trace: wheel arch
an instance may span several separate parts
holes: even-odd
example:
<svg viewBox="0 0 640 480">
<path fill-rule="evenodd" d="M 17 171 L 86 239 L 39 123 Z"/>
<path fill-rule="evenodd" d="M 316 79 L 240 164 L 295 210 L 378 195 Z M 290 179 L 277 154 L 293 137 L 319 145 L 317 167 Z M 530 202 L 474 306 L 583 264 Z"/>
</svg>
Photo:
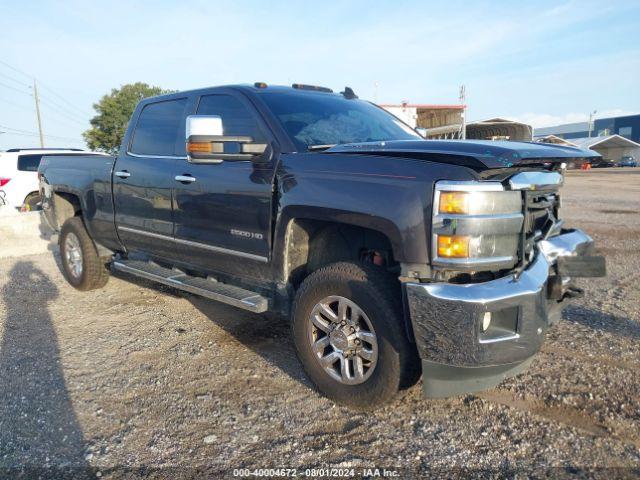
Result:
<svg viewBox="0 0 640 480">
<path fill-rule="evenodd" d="M 75 194 L 62 191 L 55 191 L 51 197 L 52 209 L 52 215 L 50 219 L 53 227 L 59 231 L 66 220 L 75 216 L 81 214 L 82 210 L 80 198 Z"/>
<path fill-rule="evenodd" d="M 279 266 L 281 279 L 285 282 L 297 286 L 308 274 L 324 265 L 338 261 L 361 260 L 360 255 L 368 250 L 382 253 L 386 266 L 392 266 L 401 261 L 402 253 L 399 247 L 400 234 L 395 225 L 384 219 L 350 213 L 340 215 L 317 209 L 314 213 L 307 211 L 298 215 L 291 215 L 284 221 L 279 222 L 280 231 L 276 234 L 275 262 Z"/>
</svg>

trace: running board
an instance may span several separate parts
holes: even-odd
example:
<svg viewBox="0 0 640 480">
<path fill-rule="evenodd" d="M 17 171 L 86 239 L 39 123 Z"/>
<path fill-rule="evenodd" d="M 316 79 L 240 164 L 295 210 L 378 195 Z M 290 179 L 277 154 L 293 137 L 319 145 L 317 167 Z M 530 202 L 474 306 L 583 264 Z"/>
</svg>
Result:
<svg viewBox="0 0 640 480">
<path fill-rule="evenodd" d="M 260 294 L 231 285 L 203 278 L 191 276 L 181 272 L 162 267 L 153 263 L 136 260 L 116 260 L 111 264 L 114 270 L 128 273 L 201 296 L 256 313 L 262 313 L 268 310 L 269 304 L 268 299 Z"/>
</svg>

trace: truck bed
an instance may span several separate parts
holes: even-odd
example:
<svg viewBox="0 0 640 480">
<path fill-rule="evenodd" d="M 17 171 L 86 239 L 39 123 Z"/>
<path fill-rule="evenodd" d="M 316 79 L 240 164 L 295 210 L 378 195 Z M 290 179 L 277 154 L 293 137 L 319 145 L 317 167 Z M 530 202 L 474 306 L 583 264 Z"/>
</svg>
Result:
<svg viewBox="0 0 640 480">
<path fill-rule="evenodd" d="M 111 246 L 119 244 L 116 233 L 114 218 L 114 206 L 111 180 L 113 168 L 116 157 L 99 154 L 89 154 L 85 155 L 44 156 L 39 167 L 40 187 L 43 200 L 43 209 L 49 223 L 55 230 L 59 230 L 61 226 L 55 217 L 53 206 L 53 191 L 62 196 L 69 194 L 79 199 L 80 205 L 87 228 L 94 239 L 99 239 L 106 245 Z"/>
</svg>

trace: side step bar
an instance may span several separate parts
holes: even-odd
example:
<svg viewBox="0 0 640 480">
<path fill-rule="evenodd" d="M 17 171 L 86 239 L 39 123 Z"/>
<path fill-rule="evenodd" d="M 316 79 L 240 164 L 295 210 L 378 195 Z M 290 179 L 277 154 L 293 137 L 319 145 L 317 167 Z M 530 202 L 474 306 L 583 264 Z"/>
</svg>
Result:
<svg viewBox="0 0 640 480">
<path fill-rule="evenodd" d="M 195 277 L 148 262 L 136 260 L 116 260 L 111 264 L 114 270 L 128 273 L 201 296 L 256 313 L 262 313 L 268 310 L 269 303 L 267 298 L 257 293 L 234 286 L 198 277 Z"/>
</svg>

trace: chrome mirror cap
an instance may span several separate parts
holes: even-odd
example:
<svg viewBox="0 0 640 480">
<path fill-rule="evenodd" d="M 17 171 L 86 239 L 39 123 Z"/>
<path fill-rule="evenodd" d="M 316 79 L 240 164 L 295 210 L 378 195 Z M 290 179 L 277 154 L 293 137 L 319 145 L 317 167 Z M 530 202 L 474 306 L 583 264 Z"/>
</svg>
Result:
<svg viewBox="0 0 640 480">
<path fill-rule="evenodd" d="M 222 117 L 215 115 L 189 115 L 186 119 L 186 124 L 185 135 L 187 140 L 192 136 L 223 136 L 223 130 Z"/>
</svg>

